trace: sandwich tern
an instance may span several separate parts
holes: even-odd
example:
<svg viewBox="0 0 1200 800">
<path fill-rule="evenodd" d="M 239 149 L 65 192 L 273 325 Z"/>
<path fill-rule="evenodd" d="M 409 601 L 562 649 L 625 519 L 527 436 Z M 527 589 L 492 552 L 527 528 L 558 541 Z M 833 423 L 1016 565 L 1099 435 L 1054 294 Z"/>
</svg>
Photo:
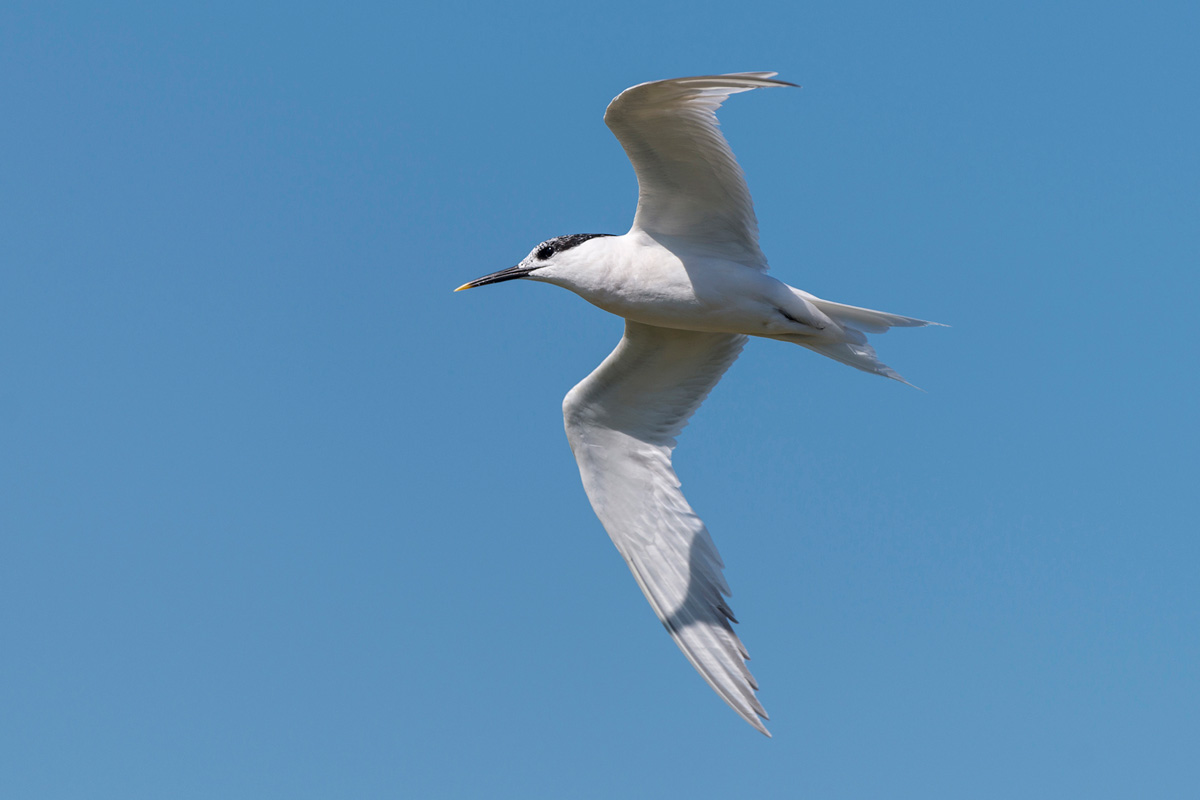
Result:
<svg viewBox="0 0 1200 800">
<path fill-rule="evenodd" d="M 632 227 L 624 235 L 576 234 L 544 240 L 515 266 L 466 283 L 455 291 L 521 278 L 555 284 L 626 320 L 623 338 L 603 363 L 566 395 L 563 406 L 566 433 L 593 508 L 658 617 L 686 657 L 708 683 L 746 722 L 767 736 L 767 714 L 755 694 L 758 686 L 746 665 L 748 653 L 734 631 L 722 561 L 707 530 L 683 496 L 671 460 L 677 435 L 741 351 L 749 335 L 791 342 L 864 371 L 908 383 L 878 359 L 865 334 L 937 323 L 827 301 L 768 276 L 750 193 L 741 170 L 717 123 L 716 111 L 730 95 L 758 88 L 792 86 L 769 71 L 669 79 L 639 84 L 620 93 L 609 105 L 603 118 L 622 145 L 636 173 L 640 193 Z"/>
</svg>

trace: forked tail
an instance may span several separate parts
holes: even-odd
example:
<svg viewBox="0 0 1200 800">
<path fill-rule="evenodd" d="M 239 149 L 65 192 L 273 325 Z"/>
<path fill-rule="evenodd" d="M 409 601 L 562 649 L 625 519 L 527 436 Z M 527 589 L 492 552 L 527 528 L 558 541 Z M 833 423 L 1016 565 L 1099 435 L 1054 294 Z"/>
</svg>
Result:
<svg viewBox="0 0 1200 800">
<path fill-rule="evenodd" d="M 887 377 L 913 386 L 897 372 L 879 360 L 876 351 L 868 342 L 866 334 L 881 334 L 893 327 L 943 326 L 938 323 L 824 300 L 790 286 L 795 292 L 811 303 L 840 326 L 842 335 L 828 329 L 819 336 L 785 336 L 773 337 L 799 344 L 820 354 L 863 371 Z"/>
</svg>

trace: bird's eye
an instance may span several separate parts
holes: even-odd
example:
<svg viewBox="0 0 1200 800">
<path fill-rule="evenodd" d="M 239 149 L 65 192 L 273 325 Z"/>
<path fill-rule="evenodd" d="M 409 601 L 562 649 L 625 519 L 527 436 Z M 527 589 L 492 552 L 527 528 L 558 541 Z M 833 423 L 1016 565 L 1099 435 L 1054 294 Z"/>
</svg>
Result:
<svg viewBox="0 0 1200 800">
<path fill-rule="evenodd" d="M 553 247 L 549 245 L 544 245 L 538 249 L 536 255 L 539 260 L 548 260 L 555 252 Z"/>
</svg>

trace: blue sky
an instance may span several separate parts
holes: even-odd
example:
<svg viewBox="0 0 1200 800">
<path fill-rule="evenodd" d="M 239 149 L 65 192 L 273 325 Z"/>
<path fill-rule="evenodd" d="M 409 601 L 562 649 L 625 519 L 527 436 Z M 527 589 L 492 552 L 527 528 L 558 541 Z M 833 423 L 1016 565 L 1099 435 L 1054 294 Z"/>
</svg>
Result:
<svg viewBox="0 0 1200 800">
<path fill-rule="evenodd" d="M 640 797 L 1023 798 L 1187 797 L 1200 781 L 1200 553 L 1195 524 L 1200 206 L 1195 3 L 759 3 L 735 16 L 727 3 L 514 3 L 409 9 L 399 4 L 4 4 L 0 16 L 0 580 L 0 796 L 16 798 Z M 600 115 L 620 89 L 652 78 L 769 69 L 805 88 L 740 94 L 722 110 L 724 128 L 747 173 L 774 275 L 826 298 L 947 322 L 952 328 L 894 331 L 878 342 L 882 357 L 927 393 L 866 375 L 778 342 L 754 341 L 683 434 L 675 461 L 686 492 L 719 544 L 775 739 L 757 735 L 706 687 L 666 636 L 589 508 L 562 431 L 560 399 L 614 347 L 622 324 L 559 288 L 517 283 L 452 294 L 459 283 L 511 265 L 553 234 L 625 231 L 637 196 L 631 169 Z"/>
</svg>

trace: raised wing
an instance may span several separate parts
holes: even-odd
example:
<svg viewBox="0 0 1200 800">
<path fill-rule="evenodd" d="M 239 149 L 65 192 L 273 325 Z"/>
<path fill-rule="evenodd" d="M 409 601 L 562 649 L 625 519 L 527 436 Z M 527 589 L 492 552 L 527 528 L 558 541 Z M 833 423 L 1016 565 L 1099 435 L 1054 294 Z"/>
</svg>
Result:
<svg viewBox="0 0 1200 800">
<path fill-rule="evenodd" d="M 745 336 L 666 329 L 627 320 L 624 338 L 599 367 L 567 394 L 564 403 L 565 428 L 591 504 L 657 615 L 683 653 L 718 694 L 755 728 L 770 736 L 761 720 L 768 717 L 754 693 L 758 686 L 745 664 L 748 654 L 730 625 L 736 621 L 724 598 L 731 594 L 722 574 L 723 563 L 708 532 L 684 498 L 670 460 L 676 436 L 741 351 Z"/>
<path fill-rule="evenodd" d="M 673 79 L 640 84 L 624 91 L 607 106 L 605 121 L 621 143 L 636 172 L 639 186 L 639 200 L 633 227 L 654 235 L 684 238 L 707 247 L 723 258 L 765 271 L 767 262 L 758 245 L 757 221 L 744 175 L 718 126 L 716 111 L 729 95 L 757 88 L 795 85 L 771 79 L 775 72 L 758 72 Z"/>
</svg>

